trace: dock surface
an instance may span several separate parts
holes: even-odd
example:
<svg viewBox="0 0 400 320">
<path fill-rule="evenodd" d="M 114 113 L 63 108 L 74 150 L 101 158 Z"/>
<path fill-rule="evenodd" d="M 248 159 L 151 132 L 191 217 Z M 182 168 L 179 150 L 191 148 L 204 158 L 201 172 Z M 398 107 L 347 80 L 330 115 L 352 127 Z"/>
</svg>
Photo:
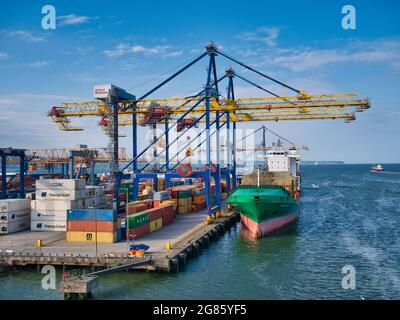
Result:
<svg viewBox="0 0 400 320">
<path fill-rule="evenodd" d="M 13 234 L 0 236 L 0 254 L 2 262 L 9 266 L 30 265 L 41 265 L 46 264 L 72 266 L 84 266 L 113 267 L 131 263 L 133 258 L 127 255 L 128 250 L 126 241 L 110 244 L 97 244 L 96 250 L 96 244 L 76 243 L 67 242 L 65 238 L 65 232 L 41 232 L 25 231 Z M 206 212 L 202 212 L 178 215 L 172 223 L 155 232 L 150 233 L 138 239 L 135 243 L 143 243 L 151 247 L 146 253 L 146 257 L 150 258 L 150 264 L 138 266 L 139 269 L 167 271 L 177 271 L 175 259 L 186 260 L 186 256 L 193 251 L 199 252 L 199 247 L 207 246 L 206 242 L 217 235 L 219 229 L 225 229 L 225 224 L 232 219 L 234 213 L 226 211 L 222 213 L 222 217 L 216 220 L 210 225 L 205 224 Z M 42 240 L 43 246 L 37 247 L 37 240 Z M 167 241 L 171 243 L 171 248 L 167 251 L 166 246 Z"/>
</svg>

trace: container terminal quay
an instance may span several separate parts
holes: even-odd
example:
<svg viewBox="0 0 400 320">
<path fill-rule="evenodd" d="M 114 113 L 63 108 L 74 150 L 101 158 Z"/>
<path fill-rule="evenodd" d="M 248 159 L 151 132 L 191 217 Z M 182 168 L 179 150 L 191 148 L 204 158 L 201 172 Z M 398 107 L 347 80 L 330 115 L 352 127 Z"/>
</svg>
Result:
<svg viewBox="0 0 400 320">
<path fill-rule="evenodd" d="M 58 265 L 64 270 L 61 288 L 65 298 L 86 298 L 93 294 L 103 275 L 133 269 L 167 272 L 176 272 L 184 270 L 187 260 L 197 256 L 222 234 L 241 221 L 253 237 L 260 237 L 296 219 L 298 215 L 298 203 L 301 195 L 298 151 L 307 150 L 306 146 L 296 144 L 273 132 L 265 125 L 269 122 L 312 120 L 338 120 L 338 126 L 351 124 L 359 114 L 372 107 L 369 99 L 358 94 L 313 94 L 302 88 L 295 88 L 256 69 L 221 50 L 211 41 L 201 54 L 143 94 L 130 93 L 114 84 L 94 85 L 92 102 L 65 102 L 58 106 L 49 106 L 47 118 L 55 124 L 54 130 L 70 131 L 77 148 L 22 149 L 5 146 L 0 147 L 1 167 L 0 216 L 0 268 L 2 272 L 25 266 Z M 204 82 L 199 84 L 204 89 L 189 97 L 155 97 L 160 89 L 184 73 L 190 73 L 193 65 L 201 63 L 208 65 Z M 81 117 L 90 118 L 102 128 L 107 146 L 102 148 L 80 145 L 79 136 L 85 134 L 84 128 L 74 125 L 74 120 Z M 255 128 L 249 135 L 261 143 L 243 147 L 237 133 L 242 122 L 253 123 Z M 245 77 L 248 71 L 294 94 L 282 96 Z M 235 94 L 235 83 L 244 83 L 259 90 L 260 96 L 236 99 Z M 132 145 L 126 149 L 120 146 L 119 141 L 122 136 L 118 129 L 123 126 L 131 127 Z M 250 173 L 245 172 L 246 158 L 237 159 L 239 151 L 254 159 L 254 169 L 261 158 L 264 166 Z M 152 139 L 145 147 L 139 148 L 145 139 L 138 132 L 139 127 L 147 128 Z M 204 161 L 196 162 L 195 155 L 204 155 Z M 274 208 L 272 213 L 264 211 L 270 206 Z M 218 64 L 221 57 L 226 65 Z"/>
</svg>

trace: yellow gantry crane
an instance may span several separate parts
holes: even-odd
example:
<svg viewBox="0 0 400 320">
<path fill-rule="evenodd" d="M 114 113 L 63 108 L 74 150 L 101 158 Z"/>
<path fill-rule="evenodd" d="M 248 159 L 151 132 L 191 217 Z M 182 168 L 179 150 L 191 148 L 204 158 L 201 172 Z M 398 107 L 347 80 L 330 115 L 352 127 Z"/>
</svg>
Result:
<svg viewBox="0 0 400 320">
<path fill-rule="evenodd" d="M 198 136 L 205 132 L 206 158 L 204 170 L 198 173 L 205 181 L 207 207 L 210 213 L 210 182 L 212 174 L 217 186 L 224 170 L 227 180 L 232 176 L 232 184 L 236 187 L 235 140 L 236 124 L 242 122 L 267 121 L 287 121 L 333 119 L 342 119 L 347 123 L 354 121 L 357 113 L 371 108 L 368 99 L 357 94 L 312 94 L 296 89 L 261 72 L 219 50 L 214 44 L 210 43 L 206 46 L 205 51 L 166 79 L 138 98 L 111 84 L 94 87 L 95 101 L 63 103 L 59 106 L 53 106 L 48 114 L 61 131 L 80 131 L 84 129 L 72 124 L 71 119 L 75 117 L 98 117 L 100 126 L 110 137 L 109 149 L 112 150 L 112 169 L 115 182 L 124 177 L 124 171 L 132 164 L 133 172 L 132 177 L 138 181 L 150 163 L 139 169 L 136 163 L 141 156 L 165 137 L 165 147 L 162 152 L 154 155 L 154 161 L 159 160 L 164 151 L 166 163 L 151 173 L 156 178 L 159 171 L 174 175 L 176 166 L 170 167 L 169 147 L 174 143 L 178 144 L 178 136 L 173 142 L 169 141 L 169 132 L 173 129 L 183 134 L 191 128 L 203 123 L 205 128 Z M 205 57 L 209 57 L 206 83 L 204 89 L 194 96 L 181 98 L 148 98 L 156 91 L 199 61 Z M 216 59 L 218 55 L 229 60 L 254 73 L 294 92 L 292 96 L 280 96 L 238 74 L 231 68 L 227 69 L 223 77 L 217 78 Z M 118 126 L 132 126 L 133 130 L 132 161 L 120 170 L 118 163 Z M 269 94 L 268 97 L 235 98 L 232 78 L 238 78 Z M 219 167 L 220 130 L 225 123 L 227 131 L 232 130 L 232 151 L 229 143 L 227 153 L 232 154 L 226 168 Z M 137 126 L 150 126 L 154 132 L 154 140 L 140 152 L 137 151 Z M 210 129 L 212 125 L 216 128 L 217 151 L 216 171 L 212 173 Z M 228 78 L 227 98 L 222 96 L 219 89 L 219 81 Z M 155 136 L 155 129 L 158 124 L 166 125 L 163 135 Z M 115 183 L 114 196 L 118 209 L 118 183 Z M 217 206 L 220 205 L 219 190 L 216 190 Z M 186 152 L 187 144 L 178 146 Z"/>
<path fill-rule="evenodd" d="M 231 122 L 264 121 L 304 120 L 323 119 L 344 119 L 346 123 L 355 120 L 355 112 L 362 112 L 370 107 L 369 100 L 356 94 L 325 94 L 321 95 L 295 96 L 272 97 L 258 98 L 243 98 L 235 100 L 211 98 L 211 119 L 215 118 L 216 112 L 229 112 Z M 119 118 L 118 125 L 123 126 L 132 125 L 132 113 L 137 115 L 138 123 L 143 125 L 147 124 L 146 120 L 153 118 L 156 123 L 172 122 L 185 113 L 196 103 L 198 103 L 201 97 L 193 98 L 179 98 L 132 100 L 121 101 L 118 113 Z M 84 129 L 71 126 L 71 117 L 96 116 L 100 118 L 99 125 L 106 128 L 109 123 L 110 105 L 102 100 L 88 102 L 74 102 L 62 103 L 60 107 L 53 106 L 49 115 L 60 130 L 69 131 L 80 131 Z M 206 110 L 203 101 L 192 111 L 187 115 L 195 119 L 200 117 Z M 127 106 L 135 104 L 135 109 L 128 108 Z M 205 122 L 204 118 L 200 119 L 199 123 Z"/>
</svg>

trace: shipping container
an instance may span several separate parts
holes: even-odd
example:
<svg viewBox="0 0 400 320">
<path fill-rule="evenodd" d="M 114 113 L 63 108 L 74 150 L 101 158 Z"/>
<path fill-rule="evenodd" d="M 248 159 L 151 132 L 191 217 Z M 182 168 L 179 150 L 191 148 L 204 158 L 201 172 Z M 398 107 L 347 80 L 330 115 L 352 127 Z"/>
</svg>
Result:
<svg viewBox="0 0 400 320">
<path fill-rule="evenodd" d="M 25 209 L 29 209 L 30 207 L 31 200 L 29 199 L 7 199 L 3 200 L 0 200 L 0 212 L 11 212 L 23 210 Z"/>
<path fill-rule="evenodd" d="M 35 200 L 31 201 L 31 209 L 41 211 L 65 211 L 71 209 L 79 209 L 83 208 L 83 200 L 72 200 L 74 201 L 68 200 Z"/>
<path fill-rule="evenodd" d="M 62 232 L 66 231 L 66 221 L 36 221 L 32 220 L 30 225 L 31 229 L 31 231 L 53 231 Z"/>
<path fill-rule="evenodd" d="M 68 220 L 67 223 L 67 231 L 73 231 L 94 232 L 116 232 L 117 230 L 117 222 L 105 221 L 92 221 L 72 220 Z"/>
<path fill-rule="evenodd" d="M 145 212 L 149 213 L 149 217 L 150 221 L 158 220 L 158 219 L 162 218 L 162 212 L 163 212 L 162 208 L 154 208 L 150 209 L 147 209 Z"/>
<path fill-rule="evenodd" d="M 31 221 L 30 218 L 26 218 L 25 220 L 16 221 L 7 223 L 0 223 L 0 234 L 8 234 L 17 232 L 25 230 L 29 230 Z"/>
<path fill-rule="evenodd" d="M 162 228 L 163 224 L 162 223 L 162 218 L 152 221 L 150 221 L 150 232 L 153 232 L 158 230 Z"/>
<path fill-rule="evenodd" d="M 74 242 L 91 243 L 95 244 L 96 242 L 99 243 L 109 244 L 117 241 L 117 233 L 115 232 L 88 232 L 72 231 L 68 231 L 66 234 L 66 238 L 68 242 Z"/>
<path fill-rule="evenodd" d="M 20 210 L 19 211 L 7 212 L 0 213 L 0 223 L 10 222 L 24 220 L 31 217 L 31 211 L 29 207 L 28 209 Z"/>
<path fill-rule="evenodd" d="M 85 198 L 85 191 L 87 190 L 36 190 L 36 199 L 38 200 L 42 200 L 46 199 L 51 200 L 78 200 L 84 198 Z"/>
<path fill-rule="evenodd" d="M 32 220 L 41 221 L 66 221 L 67 219 L 67 211 L 65 210 L 32 210 L 31 213 L 31 218 Z"/>
<path fill-rule="evenodd" d="M 150 233 L 150 225 L 151 224 L 147 223 L 145 224 L 144 224 L 135 228 L 129 229 L 128 232 L 128 236 L 130 240 L 132 239 L 134 240 L 149 233 Z"/>
<path fill-rule="evenodd" d="M 108 221 L 116 221 L 117 217 L 117 215 L 115 211 L 110 209 L 72 209 L 67 211 L 67 220 L 79 220 L 83 221 L 87 220 Z"/>
<path fill-rule="evenodd" d="M 163 200 L 167 200 L 169 199 L 169 195 L 167 191 L 158 191 L 160 192 L 155 192 L 153 195 L 153 199 L 156 200 L 162 201 Z"/>
<path fill-rule="evenodd" d="M 148 204 L 144 203 L 134 203 L 130 202 L 132 203 L 128 203 L 128 207 L 127 211 L 128 215 L 134 214 L 140 212 L 142 212 L 148 209 L 149 208 Z"/>
<path fill-rule="evenodd" d="M 127 221 L 126 225 L 128 229 L 135 228 L 144 224 L 147 224 L 150 220 L 149 213 L 145 212 L 140 212 L 142 213 L 137 213 L 126 217 Z"/>
<path fill-rule="evenodd" d="M 162 222 L 163 220 L 163 225 L 166 225 L 172 223 L 176 216 L 176 213 L 174 209 L 172 204 L 168 204 L 170 205 L 166 205 L 162 206 L 163 211 Z"/>
<path fill-rule="evenodd" d="M 85 180 L 81 179 L 40 179 L 36 180 L 36 190 L 75 190 L 84 189 L 85 187 Z"/>
</svg>

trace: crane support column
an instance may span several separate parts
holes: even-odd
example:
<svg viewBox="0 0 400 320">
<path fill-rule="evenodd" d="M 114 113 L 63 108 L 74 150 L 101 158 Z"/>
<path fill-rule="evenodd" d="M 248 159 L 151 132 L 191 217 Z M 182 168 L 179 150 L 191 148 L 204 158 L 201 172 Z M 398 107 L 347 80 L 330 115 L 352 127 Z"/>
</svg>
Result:
<svg viewBox="0 0 400 320">
<path fill-rule="evenodd" d="M 166 152 L 165 159 L 165 169 L 167 173 L 169 170 L 169 131 L 167 130 L 168 128 L 168 120 L 166 120 L 165 123 L 165 148 Z"/>
<path fill-rule="evenodd" d="M 7 192 L 6 188 L 7 184 L 6 165 L 6 154 L 2 153 L 1 156 L 1 161 L 2 179 L 2 194 L 1 198 L 4 199 L 6 198 L 7 194 Z"/>
<path fill-rule="evenodd" d="M 206 117 L 206 165 L 205 180 L 206 202 L 207 209 L 209 214 L 211 214 L 211 159 L 210 122 L 210 93 L 211 85 L 210 87 L 211 80 L 211 76 L 213 65 L 213 55 L 215 52 L 215 46 L 211 44 L 206 48 L 210 57 L 209 62 L 207 73 L 207 79 L 205 89 L 205 109 Z"/>
<path fill-rule="evenodd" d="M 25 156 L 24 152 L 22 152 L 19 157 L 20 162 L 19 167 L 20 165 L 20 198 L 24 198 L 25 196 L 24 182 L 25 170 Z"/>
<path fill-rule="evenodd" d="M 132 115 L 132 139 L 133 139 L 132 143 L 133 151 L 132 153 L 133 159 L 136 159 L 137 155 L 137 115 L 138 114 L 134 113 Z M 134 160 L 133 163 L 133 172 L 136 172 L 137 170 L 137 160 Z"/>
</svg>

